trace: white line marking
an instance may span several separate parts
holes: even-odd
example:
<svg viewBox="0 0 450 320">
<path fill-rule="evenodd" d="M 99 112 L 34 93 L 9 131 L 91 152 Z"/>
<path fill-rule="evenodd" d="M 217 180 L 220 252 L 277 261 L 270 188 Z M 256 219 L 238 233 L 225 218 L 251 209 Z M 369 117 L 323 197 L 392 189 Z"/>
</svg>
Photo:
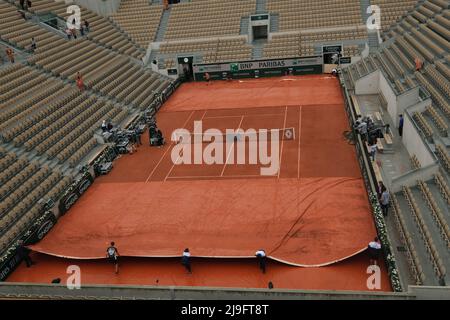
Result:
<svg viewBox="0 0 450 320">
<path fill-rule="evenodd" d="M 174 142 L 171 143 L 171 144 L 160 159 L 159 161 L 151 172 L 146 181 L 147 183 L 152 176 L 156 170 L 156 169 L 160 164 L 167 153 L 171 148 L 174 144 Z M 191 118 L 195 111 L 192 111 L 188 118 L 185 122 L 182 127 L 184 128 L 189 120 Z"/>
<path fill-rule="evenodd" d="M 177 163 L 180 157 L 181 157 L 180 153 L 177 158 L 177 159 L 173 165 L 172 166 L 165 178 L 164 181 L 166 181 L 168 177 L 169 177 L 175 166 L 175 163 Z M 203 120 L 207 112 L 207 110 L 205 110 L 201 119 L 199 120 L 201 121 Z M 194 127 L 194 131 L 195 133 L 195 129 Z"/>
<path fill-rule="evenodd" d="M 299 139 L 298 148 L 298 179 L 300 179 L 300 172 L 301 154 L 301 148 L 300 143 L 301 145 L 301 138 L 300 140 L 301 135 L 301 131 L 302 113 L 302 106 L 299 106 L 299 124 L 298 141 Z"/>
<path fill-rule="evenodd" d="M 278 174 L 278 178 L 280 177 L 282 162 L 283 148 L 284 142 L 284 138 L 283 136 L 281 144 L 281 148 L 279 158 L 279 165 Z M 282 129 L 284 129 L 286 127 L 287 115 L 287 111 L 288 107 L 286 105 L 285 110 L 285 112 L 284 121 Z"/>
<path fill-rule="evenodd" d="M 223 168 L 220 176 L 223 176 L 223 174 L 225 170 L 228 160 L 231 154 L 231 153 L 234 149 L 235 140 L 233 138 L 233 142 L 231 146 L 228 154 Z M 244 118 L 246 116 L 241 116 L 241 119 L 239 124 L 238 125 L 237 129 L 240 129 L 241 126 Z"/>
</svg>

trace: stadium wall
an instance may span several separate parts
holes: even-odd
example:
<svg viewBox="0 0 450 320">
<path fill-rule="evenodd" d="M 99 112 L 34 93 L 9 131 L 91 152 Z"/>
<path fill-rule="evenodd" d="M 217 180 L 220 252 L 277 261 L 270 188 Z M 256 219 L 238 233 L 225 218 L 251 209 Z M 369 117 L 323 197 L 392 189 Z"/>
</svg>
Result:
<svg viewBox="0 0 450 320">
<path fill-rule="evenodd" d="M 415 154 L 419 161 L 424 167 L 431 165 L 435 162 L 435 158 L 433 157 L 432 152 L 424 141 L 411 117 L 411 115 L 409 112 L 405 112 L 404 117 L 404 121 L 403 138 L 402 136 L 403 143 L 408 151 L 409 154 L 411 155 Z"/>
<path fill-rule="evenodd" d="M 120 6 L 121 0 L 74 0 L 75 3 L 97 13 L 97 14 L 101 15 L 105 17 L 109 16 L 116 12 L 117 12 Z"/>
<path fill-rule="evenodd" d="M 357 95 L 361 95 L 378 94 L 379 90 L 379 84 L 380 72 L 378 71 L 374 71 L 356 81 L 355 84 L 355 94 Z"/>
<path fill-rule="evenodd" d="M 253 78 L 277 76 L 282 76 L 288 73 L 295 75 L 316 74 L 323 74 L 323 60 L 322 56 L 313 56 L 311 57 L 307 57 L 287 59 L 254 60 L 250 61 L 220 63 L 212 64 L 193 64 L 194 79 L 197 81 L 205 81 L 204 74 L 208 72 L 213 80 L 225 80 L 230 73 L 233 79 L 246 78 Z"/>
<path fill-rule="evenodd" d="M 310 300 L 314 299 L 329 300 L 345 300 L 349 299 L 368 300 L 382 300 L 386 299 L 403 300 L 415 299 L 417 294 L 415 287 L 403 293 L 357 291 L 294 290 L 268 289 L 221 288 L 201 287 L 134 286 L 114 285 L 107 286 L 101 285 L 91 285 L 83 286 L 79 289 L 70 290 L 64 285 L 53 284 L 5 283 L 0 287 L 0 298 L 43 299 L 111 299 L 132 300 L 136 299 L 157 300 Z M 420 296 L 445 296 L 448 290 L 430 288 L 427 292 L 422 292 Z"/>
<path fill-rule="evenodd" d="M 387 110 L 390 116 L 394 123 L 396 123 L 396 118 L 397 120 L 398 113 L 397 108 L 398 110 L 397 101 L 397 97 L 389 82 L 386 79 L 383 74 L 379 71 L 380 75 L 379 80 L 379 90 L 383 95 L 387 103 Z"/>
<path fill-rule="evenodd" d="M 439 170 L 439 165 L 437 161 L 432 164 L 428 166 L 419 168 L 409 172 L 399 177 L 393 178 L 390 188 L 390 192 L 394 193 L 402 191 L 402 186 L 412 187 L 417 186 L 417 180 L 427 181 L 434 178 L 434 176 Z"/>
</svg>

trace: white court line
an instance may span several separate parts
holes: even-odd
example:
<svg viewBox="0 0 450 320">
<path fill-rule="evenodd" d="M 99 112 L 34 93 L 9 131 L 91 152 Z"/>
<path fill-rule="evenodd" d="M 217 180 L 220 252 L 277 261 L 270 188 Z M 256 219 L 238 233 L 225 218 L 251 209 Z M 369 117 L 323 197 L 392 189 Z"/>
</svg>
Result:
<svg viewBox="0 0 450 320">
<path fill-rule="evenodd" d="M 167 178 L 170 179 L 190 179 L 209 178 L 207 179 L 214 178 L 247 178 L 256 177 L 267 178 L 271 177 L 274 178 L 278 177 L 274 175 L 266 176 L 262 176 L 259 174 L 255 175 L 230 175 L 218 176 L 220 175 L 214 176 L 171 176 Z"/>
<path fill-rule="evenodd" d="M 169 177 L 175 166 L 175 165 L 178 161 L 181 156 L 180 154 L 179 154 L 176 161 L 175 162 L 172 166 L 165 178 L 164 181 L 166 181 L 168 177 Z M 201 121 L 203 120 L 207 112 L 207 110 L 205 110 L 201 119 L 199 120 Z M 195 126 L 194 128 L 194 133 L 195 131 Z"/>
<path fill-rule="evenodd" d="M 279 166 L 278 173 L 277 177 L 279 178 L 280 177 L 282 161 L 283 150 L 284 138 L 284 132 L 283 135 L 281 144 L 281 148 L 279 158 Z M 283 126 L 282 128 L 284 129 L 286 127 L 287 117 L 287 111 L 288 107 L 286 105 L 285 110 L 285 114 Z"/>
<path fill-rule="evenodd" d="M 281 113 L 269 113 L 265 114 L 255 114 L 247 115 L 249 114 L 243 115 L 237 115 L 219 116 L 211 116 L 203 118 L 205 119 L 212 119 L 229 118 L 236 118 L 244 116 L 250 117 L 251 116 L 257 116 L 255 117 L 264 116 L 279 116 L 284 115 Z"/>
<path fill-rule="evenodd" d="M 154 173 L 156 169 L 160 164 L 167 153 L 171 148 L 174 144 L 174 142 L 171 143 L 171 144 L 160 159 L 159 161 L 151 172 L 146 181 L 147 183 L 151 177 Z M 189 120 L 191 118 L 195 111 L 192 111 L 185 123 L 184 123 L 182 127 L 184 128 Z"/>
<path fill-rule="evenodd" d="M 233 139 L 233 142 L 230 148 L 229 152 L 227 156 L 226 161 L 222 170 L 220 176 L 223 176 L 223 174 L 225 170 L 227 163 L 232 151 L 234 150 L 235 139 Z M 241 119 L 239 124 L 238 125 L 237 129 L 239 130 L 242 124 L 243 120 L 245 116 L 241 116 Z"/>
<path fill-rule="evenodd" d="M 300 172 L 301 154 L 301 148 L 300 143 L 301 145 L 301 138 L 300 140 L 301 135 L 301 131 L 302 115 L 302 106 L 299 106 L 299 124 L 298 141 L 299 139 L 298 148 L 298 179 L 300 179 Z"/>
</svg>

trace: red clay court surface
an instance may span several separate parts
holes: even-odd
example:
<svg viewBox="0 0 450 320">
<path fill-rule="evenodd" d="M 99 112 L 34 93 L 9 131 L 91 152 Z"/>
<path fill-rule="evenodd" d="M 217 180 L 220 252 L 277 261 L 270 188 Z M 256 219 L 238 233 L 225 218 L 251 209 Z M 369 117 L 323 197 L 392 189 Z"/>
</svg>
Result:
<svg viewBox="0 0 450 320">
<path fill-rule="evenodd" d="M 55 277 L 64 278 L 65 267 L 73 262 L 82 266 L 84 283 L 125 284 L 154 284 L 157 278 L 160 285 L 178 285 L 236 287 L 267 287 L 267 281 L 273 281 L 278 288 L 366 290 L 368 259 L 363 252 L 376 233 L 353 147 L 346 142 L 342 134 L 348 127 L 338 81 L 327 76 L 304 76 L 269 79 L 183 84 L 157 114 L 158 124 L 168 140 L 173 130 L 180 128 L 193 129 L 195 120 L 202 120 L 203 129 L 275 129 L 291 127 L 295 129 L 296 139 L 280 141 L 280 170 L 270 177 L 260 175 L 261 165 L 233 165 L 227 155 L 227 163 L 211 165 L 174 165 L 170 154 L 175 145 L 169 141 L 164 148 L 149 148 L 147 135 L 143 137 L 144 144 L 137 153 L 120 158 L 109 175 L 98 178 L 94 184 L 43 240 L 33 247 L 38 264 L 27 270 L 22 266 L 7 280 L 12 281 L 48 282 Z M 125 256 L 120 275 L 116 276 L 104 260 L 94 260 L 104 257 L 106 248 L 114 239 L 121 255 Z M 258 248 L 263 248 L 272 260 L 267 275 L 258 274 L 253 256 Z M 186 276 L 177 258 L 185 247 L 189 247 L 194 257 L 194 275 Z M 381 291 L 390 291 L 387 274 L 383 271 Z"/>
</svg>

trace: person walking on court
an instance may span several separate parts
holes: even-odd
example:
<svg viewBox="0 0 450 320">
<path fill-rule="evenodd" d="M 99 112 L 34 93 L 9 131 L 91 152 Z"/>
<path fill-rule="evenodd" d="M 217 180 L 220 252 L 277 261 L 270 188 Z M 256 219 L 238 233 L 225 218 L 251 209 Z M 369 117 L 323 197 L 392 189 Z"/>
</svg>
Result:
<svg viewBox="0 0 450 320">
<path fill-rule="evenodd" d="M 375 237 L 374 240 L 369 243 L 368 248 L 369 255 L 370 259 L 370 264 L 375 265 L 377 265 L 377 263 L 381 250 L 381 244 L 378 237 Z"/>
<path fill-rule="evenodd" d="M 135 138 L 136 142 L 136 145 L 142 145 L 141 137 L 140 132 L 138 127 L 136 127 L 134 131 Z"/>
<path fill-rule="evenodd" d="M 19 240 L 18 245 L 18 247 L 17 251 L 20 258 L 21 259 L 25 261 L 27 268 L 30 268 L 34 263 L 29 256 L 30 250 L 24 246 L 24 242 L 23 240 Z"/>
<path fill-rule="evenodd" d="M 119 253 L 116 247 L 114 242 L 111 242 L 110 245 L 111 246 L 107 248 L 107 257 L 109 261 L 115 265 L 115 273 L 118 274 L 119 272 L 119 265 L 118 261 Z"/>
<path fill-rule="evenodd" d="M 189 274 L 193 273 L 192 272 L 190 258 L 191 254 L 190 253 L 189 248 L 186 248 L 183 253 L 182 256 L 182 260 L 181 262 L 182 264 L 186 269 Z"/>
<path fill-rule="evenodd" d="M 403 133 L 404 119 L 402 114 L 400 114 L 399 117 L 399 129 L 398 127 L 399 136 L 402 137 Z"/>
<path fill-rule="evenodd" d="M 381 207 L 383 214 L 384 217 L 387 217 L 390 200 L 390 195 L 386 187 L 383 187 L 383 188 L 380 200 Z"/>
<path fill-rule="evenodd" d="M 264 275 L 266 272 L 266 254 L 264 250 L 262 249 L 261 249 L 257 251 L 256 252 L 255 254 L 258 260 L 259 267 Z"/>
</svg>

